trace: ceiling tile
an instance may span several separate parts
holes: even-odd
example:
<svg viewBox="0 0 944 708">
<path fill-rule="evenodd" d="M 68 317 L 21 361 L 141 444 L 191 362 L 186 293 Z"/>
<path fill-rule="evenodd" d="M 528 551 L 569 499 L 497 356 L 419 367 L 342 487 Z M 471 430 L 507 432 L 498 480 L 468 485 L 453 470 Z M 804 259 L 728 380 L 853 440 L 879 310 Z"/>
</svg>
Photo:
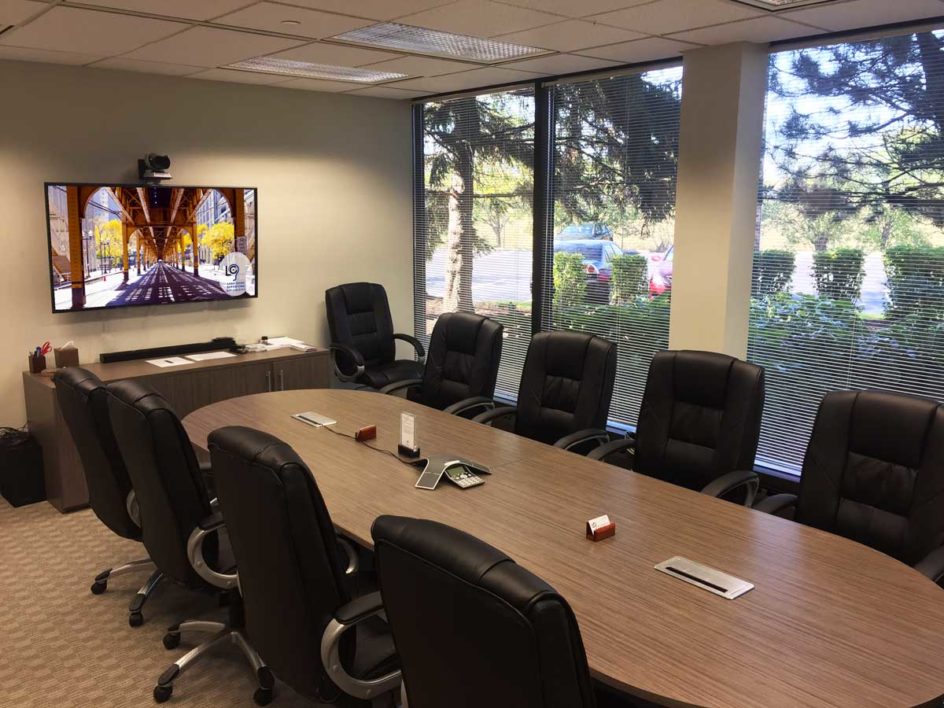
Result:
<svg viewBox="0 0 944 708">
<path fill-rule="evenodd" d="M 288 88 L 292 89 L 314 91 L 338 93 L 351 90 L 352 83 L 326 80 L 302 78 L 298 78 L 279 84 L 279 88 Z"/>
<path fill-rule="evenodd" d="M 89 4 L 138 12 L 150 13 L 165 16 L 196 20 L 208 20 L 246 6 L 252 0 L 83 0 Z"/>
<path fill-rule="evenodd" d="M 594 16 L 593 20 L 648 34 L 667 34 L 694 28 L 765 15 L 763 10 L 721 0 L 657 0 L 652 3 Z"/>
<path fill-rule="evenodd" d="M 531 81 L 539 76 L 535 73 L 506 69 L 499 67 L 492 67 L 435 77 L 428 77 L 402 80 L 388 86 L 416 89 L 436 93 L 443 93 L 484 87 L 499 84 Z"/>
<path fill-rule="evenodd" d="M 279 58 L 331 65 L 356 67 L 397 58 L 401 55 L 392 53 L 366 49 L 345 45 L 341 45 L 319 42 L 315 42 L 272 55 Z"/>
<path fill-rule="evenodd" d="M 554 13 L 570 17 L 578 18 L 600 13 L 607 12 L 647 3 L 653 0 L 582 0 L 578 1 L 572 0 L 498 0 L 506 4 Z"/>
<path fill-rule="evenodd" d="M 375 86 L 347 92 L 350 94 L 348 95 L 395 99 L 407 99 L 416 98 L 427 94 L 426 91 L 402 89 L 386 86 Z"/>
<path fill-rule="evenodd" d="M 572 73 L 582 71 L 590 71 L 618 65 L 618 62 L 569 54 L 557 54 L 549 56 L 535 58 L 502 65 L 505 67 L 537 72 L 546 75 L 552 75 Z"/>
<path fill-rule="evenodd" d="M 157 62 L 140 61 L 123 57 L 113 57 L 94 63 L 90 68 L 99 68 L 157 74 L 183 76 L 203 71 L 203 67 Z"/>
<path fill-rule="evenodd" d="M 935 0 L 907 0 L 903 1 L 883 0 L 855 0 L 851 2 L 833 4 L 782 13 L 781 17 L 797 20 L 835 31 L 865 27 L 919 19 L 944 15 L 944 4 Z"/>
<path fill-rule="evenodd" d="M 39 49 L 8 46 L 0 46 L 0 60 L 7 60 L 62 64 L 81 65 L 90 63 L 103 57 L 95 55 Z"/>
<path fill-rule="evenodd" d="M 354 3 L 349 0 L 285 0 L 290 4 L 316 9 L 335 12 L 378 20 L 389 20 L 454 2 L 456 0 L 358 0 Z"/>
<path fill-rule="evenodd" d="M 5 33 L 0 39 L 0 43 L 9 45 L 106 56 L 124 53 L 141 45 L 175 33 L 186 27 L 184 24 L 111 13 L 62 7 L 56 7 L 28 24 Z"/>
<path fill-rule="evenodd" d="M 684 42 L 655 37 L 585 50 L 580 53 L 584 55 L 608 59 L 621 63 L 632 63 L 652 61 L 678 56 L 684 51 L 695 47 L 695 45 Z"/>
<path fill-rule="evenodd" d="M 44 9 L 49 9 L 47 4 L 39 2 L 32 2 L 28 0 L 0 0 L 0 30 L 6 26 L 18 24 Z"/>
<path fill-rule="evenodd" d="M 814 27 L 771 16 L 767 16 L 688 31 L 670 35 L 674 39 L 682 40 L 709 45 L 717 45 L 734 42 L 753 42 L 762 43 L 817 34 L 822 31 Z"/>
<path fill-rule="evenodd" d="M 490 0 L 459 0 L 458 2 L 401 18 L 401 23 L 449 32 L 485 37 L 532 28 L 559 21 L 560 17 L 546 13 L 497 3 Z"/>
<path fill-rule="evenodd" d="M 223 69 L 211 69 L 186 77 L 188 78 L 219 81 L 240 83 L 257 84 L 278 84 L 286 82 L 290 79 L 284 76 L 242 71 Z"/>
<path fill-rule="evenodd" d="M 358 19 L 309 9 L 293 7 L 269 2 L 263 2 L 216 19 L 216 23 L 314 38 L 318 39 L 328 37 L 372 24 L 370 20 Z M 288 22 L 298 24 L 284 24 Z"/>
<path fill-rule="evenodd" d="M 500 41 L 564 52 L 641 38 L 642 34 L 628 30 L 579 20 L 569 20 L 542 27 L 498 36 Z"/>
<path fill-rule="evenodd" d="M 413 77 L 434 76 L 465 71 L 475 67 L 475 65 L 461 62 L 418 56 L 407 56 L 390 61 L 386 61 L 369 66 L 372 69 L 402 73 Z"/>
<path fill-rule="evenodd" d="M 196 27 L 172 37 L 146 46 L 127 55 L 136 59 L 210 67 L 225 65 L 245 59 L 287 49 L 302 43 L 298 41 L 229 30 L 204 27 Z"/>
</svg>

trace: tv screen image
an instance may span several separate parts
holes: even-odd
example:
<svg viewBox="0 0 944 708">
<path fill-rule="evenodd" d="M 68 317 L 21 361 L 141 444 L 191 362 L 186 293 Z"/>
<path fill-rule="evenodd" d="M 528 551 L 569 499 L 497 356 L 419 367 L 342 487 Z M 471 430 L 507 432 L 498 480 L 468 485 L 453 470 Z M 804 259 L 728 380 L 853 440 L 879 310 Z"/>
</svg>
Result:
<svg viewBox="0 0 944 708">
<path fill-rule="evenodd" d="M 49 249 L 53 311 L 60 312 L 203 301 L 223 301 L 257 296 L 256 192 L 255 188 L 158 186 L 48 183 L 46 187 Z"/>
</svg>

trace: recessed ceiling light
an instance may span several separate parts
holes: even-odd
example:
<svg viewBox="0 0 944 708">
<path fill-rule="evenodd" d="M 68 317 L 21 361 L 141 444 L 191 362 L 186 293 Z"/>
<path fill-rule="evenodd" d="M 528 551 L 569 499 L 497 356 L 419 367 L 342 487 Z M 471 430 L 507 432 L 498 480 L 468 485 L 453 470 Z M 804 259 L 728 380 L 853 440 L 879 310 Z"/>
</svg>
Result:
<svg viewBox="0 0 944 708">
<path fill-rule="evenodd" d="M 271 57 L 260 57 L 229 64 L 225 68 L 252 72 L 274 74 L 305 78 L 334 80 L 361 83 L 375 83 L 383 81 L 406 78 L 406 74 L 348 67 L 319 64 Z"/>
<path fill-rule="evenodd" d="M 806 5 L 823 4 L 829 2 L 834 2 L 837 0 L 733 0 L 736 2 L 774 11 L 784 10 Z"/>
<path fill-rule="evenodd" d="M 482 62 L 496 62 L 546 53 L 543 49 L 476 37 L 450 33 L 395 23 L 380 23 L 335 35 L 332 39 L 366 46 L 387 48 L 416 53 L 436 55 Z"/>
<path fill-rule="evenodd" d="M 283 25 L 292 26 L 297 26 L 301 24 L 301 22 L 297 20 L 291 19 L 286 19 L 281 21 L 282 26 Z"/>
</svg>

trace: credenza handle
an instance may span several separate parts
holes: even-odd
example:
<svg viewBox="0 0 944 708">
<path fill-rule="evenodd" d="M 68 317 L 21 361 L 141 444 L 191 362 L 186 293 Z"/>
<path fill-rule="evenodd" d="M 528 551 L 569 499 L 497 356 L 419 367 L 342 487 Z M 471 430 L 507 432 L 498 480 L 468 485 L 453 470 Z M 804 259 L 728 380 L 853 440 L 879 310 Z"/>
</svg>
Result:
<svg viewBox="0 0 944 708">
<path fill-rule="evenodd" d="M 284 375 L 284 370 L 280 370 L 279 373 L 279 390 L 283 391 L 285 390 Z"/>
<path fill-rule="evenodd" d="M 273 391 L 272 380 L 272 375 L 271 371 L 267 371 L 266 374 L 267 389 L 268 393 Z"/>
</svg>

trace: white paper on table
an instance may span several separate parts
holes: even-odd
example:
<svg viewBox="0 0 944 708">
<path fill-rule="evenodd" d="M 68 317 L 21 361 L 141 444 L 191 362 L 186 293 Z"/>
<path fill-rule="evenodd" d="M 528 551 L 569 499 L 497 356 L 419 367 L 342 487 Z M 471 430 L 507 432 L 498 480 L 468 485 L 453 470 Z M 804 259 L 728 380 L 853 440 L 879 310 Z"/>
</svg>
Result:
<svg viewBox="0 0 944 708">
<path fill-rule="evenodd" d="M 163 368 L 191 364 L 192 362 L 185 358 L 181 357 L 169 357 L 167 358 L 147 360 L 148 363 L 158 367 Z"/>
<path fill-rule="evenodd" d="M 289 337 L 274 337 L 268 339 L 265 346 L 267 350 L 274 350 L 295 347 L 308 347 L 305 343 L 300 340 Z"/>
<path fill-rule="evenodd" d="M 186 358 L 195 362 L 199 362 L 209 360 L 227 358 L 237 356 L 231 352 L 221 351 L 217 351 L 215 352 L 211 352 L 188 355 Z"/>
</svg>

